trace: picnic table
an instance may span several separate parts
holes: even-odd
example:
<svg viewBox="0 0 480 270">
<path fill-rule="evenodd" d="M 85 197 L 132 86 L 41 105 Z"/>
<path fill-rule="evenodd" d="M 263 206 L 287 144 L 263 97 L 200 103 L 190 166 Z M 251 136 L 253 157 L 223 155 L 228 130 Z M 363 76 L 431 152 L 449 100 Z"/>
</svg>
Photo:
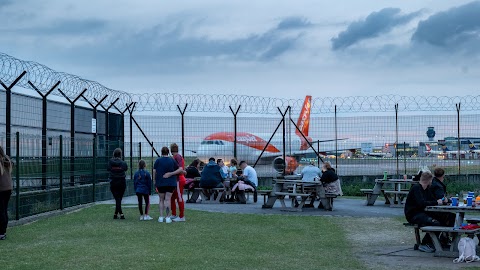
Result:
<svg viewBox="0 0 480 270">
<path fill-rule="evenodd" d="M 312 205 L 314 202 L 317 196 L 326 210 L 332 210 L 333 206 L 333 198 L 338 196 L 335 194 L 326 193 L 321 181 L 304 181 L 290 177 L 290 179 L 273 179 L 274 183 L 273 189 L 268 196 L 268 199 L 262 208 L 272 208 L 277 200 L 279 200 L 284 211 L 303 211 L 303 207 L 308 199 L 310 198 Z M 287 207 L 285 200 L 287 195 L 291 201 L 290 207 Z M 298 197 L 301 197 L 300 201 L 297 200 Z"/>
<path fill-rule="evenodd" d="M 426 233 L 429 233 L 432 238 L 436 250 L 435 252 L 435 256 L 444 257 L 458 257 L 458 244 L 463 234 L 467 234 L 470 238 L 480 234 L 480 229 L 466 230 L 461 228 L 465 215 L 465 213 L 480 213 L 480 207 L 462 206 L 455 206 L 443 205 L 441 206 L 429 206 L 425 208 L 425 211 L 443 212 L 448 212 L 456 214 L 455 224 L 454 227 L 429 226 L 419 228 Z M 452 242 L 450 247 L 448 250 L 444 250 L 441 245 L 438 237 L 436 232 L 444 232 L 449 233 L 452 237 Z"/>
<path fill-rule="evenodd" d="M 386 201 L 385 204 L 389 204 L 391 208 L 392 207 L 403 207 L 403 203 L 406 198 L 408 194 L 409 189 L 411 185 L 418 182 L 409 179 L 375 179 L 375 184 L 373 189 L 361 189 L 361 192 L 365 194 L 367 198 L 366 205 L 370 206 L 374 205 L 375 202 L 379 195 L 383 195 Z"/>
</svg>

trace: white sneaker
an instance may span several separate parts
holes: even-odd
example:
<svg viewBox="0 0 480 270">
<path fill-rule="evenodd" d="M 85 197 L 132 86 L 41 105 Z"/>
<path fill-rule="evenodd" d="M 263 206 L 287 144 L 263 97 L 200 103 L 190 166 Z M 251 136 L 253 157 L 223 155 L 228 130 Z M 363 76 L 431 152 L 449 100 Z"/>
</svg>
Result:
<svg viewBox="0 0 480 270">
<path fill-rule="evenodd" d="M 141 221 L 145 220 L 145 216 L 143 215 L 141 215 L 139 220 Z"/>
<path fill-rule="evenodd" d="M 145 221 L 153 220 L 153 218 L 148 215 L 145 215 L 144 218 Z"/>
<path fill-rule="evenodd" d="M 164 217 L 159 217 L 158 220 L 158 222 L 163 223 L 164 221 Z"/>
<path fill-rule="evenodd" d="M 167 223 L 171 223 L 172 221 L 173 220 L 169 217 L 166 217 L 165 222 Z"/>
<path fill-rule="evenodd" d="M 184 216 L 183 218 L 178 217 L 174 219 L 171 220 L 174 222 L 185 222 L 186 221 Z"/>
<path fill-rule="evenodd" d="M 173 215 L 169 217 L 173 220 L 179 217 L 175 215 Z"/>
</svg>

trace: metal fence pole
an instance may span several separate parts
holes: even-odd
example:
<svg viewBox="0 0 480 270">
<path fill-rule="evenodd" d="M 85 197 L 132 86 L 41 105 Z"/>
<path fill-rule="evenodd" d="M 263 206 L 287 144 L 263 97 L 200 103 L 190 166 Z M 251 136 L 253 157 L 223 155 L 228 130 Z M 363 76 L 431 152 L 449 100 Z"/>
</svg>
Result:
<svg viewBox="0 0 480 270">
<path fill-rule="evenodd" d="M 8 86 L 6 86 L 0 79 L 0 85 L 1 85 L 5 88 L 6 92 L 6 109 L 5 107 L 6 113 L 6 148 L 5 146 L 6 155 L 11 156 L 11 97 L 12 91 L 11 93 L 12 88 L 18 83 L 18 81 L 28 72 L 24 71 Z"/>
<path fill-rule="evenodd" d="M 92 198 L 94 203 L 95 201 L 95 195 L 96 189 L 95 191 L 96 178 L 96 174 L 97 166 L 96 162 L 97 156 L 97 145 L 96 147 L 97 141 L 97 137 L 94 137 L 93 140 L 93 167 L 92 165 L 93 171 L 92 188 Z"/>
<path fill-rule="evenodd" d="M 237 115 L 241 106 L 240 104 L 235 112 L 234 112 L 231 106 L 229 106 L 230 110 L 232 113 L 234 117 L 234 158 L 237 159 Z"/>
<path fill-rule="evenodd" d="M 399 179 L 399 160 L 398 145 L 398 132 L 399 134 L 398 125 L 398 103 L 396 103 L 395 106 L 395 113 L 396 131 L 396 139 L 394 147 L 395 148 L 396 162 L 396 173 Z M 405 153 L 404 154 L 405 156 Z"/>
<path fill-rule="evenodd" d="M 335 124 L 334 122 L 335 128 L 335 169 L 338 175 L 338 132 L 337 119 L 338 121 L 337 114 L 337 107 L 336 103 L 334 108 L 335 112 L 335 118 L 334 116 Z"/>
<path fill-rule="evenodd" d="M 460 140 L 460 113 L 461 103 L 457 103 L 459 104 L 456 104 L 457 116 L 457 150 L 458 168 L 458 175 L 460 175 L 461 171 L 461 157 L 460 150 L 461 152 L 460 145 L 461 147 Z"/>
<path fill-rule="evenodd" d="M 185 134 L 184 117 L 185 111 L 188 105 L 188 103 L 184 106 L 183 112 L 180 108 L 178 104 L 177 107 L 179 111 L 181 114 L 181 137 L 182 153 L 182 157 L 185 157 L 184 151 L 185 147 Z"/>
<path fill-rule="evenodd" d="M 60 184 L 59 188 L 60 210 L 63 210 L 64 206 L 63 208 L 63 137 L 61 134 L 59 137 L 59 160 L 59 167 L 60 171 L 59 172 L 59 178 Z"/>
<path fill-rule="evenodd" d="M 45 190 L 47 185 L 47 179 L 46 181 L 47 171 L 47 103 L 47 98 L 50 93 L 62 82 L 58 81 L 44 94 L 30 81 L 28 81 L 28 84 L 41 96 L 42 100 L 42 190 Z"/>
<path fill-rule="evenodd" d="M 19 132 L 16 132 L 16 220 L 19 220 L 20 215 L 19 211 L 20 205 L 20 149 L 19 136 Z"/>
<path fill-rule="evenodd" d="M 139 156 L 139 160 L 142 159 L 142 149 L 141 142 L 138 143 Z"/>
</svg>

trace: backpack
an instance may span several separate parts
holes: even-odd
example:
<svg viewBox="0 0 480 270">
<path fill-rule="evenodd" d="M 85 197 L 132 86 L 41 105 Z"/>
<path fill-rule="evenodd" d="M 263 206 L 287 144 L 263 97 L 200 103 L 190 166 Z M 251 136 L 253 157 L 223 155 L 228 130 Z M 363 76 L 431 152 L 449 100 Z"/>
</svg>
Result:
<svg viewBox="0 0 480 270">
<path fill-rule="evenodd" d="M 476 246 L 475 242 L 472 238 L 468 237 L 464 237 L 462 238 L 461 238 L 458 244 L 459 256 L 458 258 L 453 260 L 454 263 L 465 262 L 469 263 L 470 262 L 479 261 L 480 259 L 476 254 Z"/>
</svg>

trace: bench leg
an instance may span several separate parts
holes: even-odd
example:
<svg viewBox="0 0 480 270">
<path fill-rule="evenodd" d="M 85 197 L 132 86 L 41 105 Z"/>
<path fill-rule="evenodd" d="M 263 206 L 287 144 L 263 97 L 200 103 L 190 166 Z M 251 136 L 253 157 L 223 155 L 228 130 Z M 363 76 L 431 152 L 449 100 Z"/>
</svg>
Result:
<svg viewBox="0 0 480 270">
<path fill-rule="evenodd" d="M 420 235 L 419 228 L 414 228 L 415 237 L 416 241 L 416 244 L 414 246 L 414 250 L 418 250 L 418 249 L 421 244 Z"/>
<path fill-rule="evenodd" d="M 375 202 L 378 197 L 378 194 L 368 194 L 367 197 L 367 205 L 369 206 L 373 206 Z"/>
</svg>

